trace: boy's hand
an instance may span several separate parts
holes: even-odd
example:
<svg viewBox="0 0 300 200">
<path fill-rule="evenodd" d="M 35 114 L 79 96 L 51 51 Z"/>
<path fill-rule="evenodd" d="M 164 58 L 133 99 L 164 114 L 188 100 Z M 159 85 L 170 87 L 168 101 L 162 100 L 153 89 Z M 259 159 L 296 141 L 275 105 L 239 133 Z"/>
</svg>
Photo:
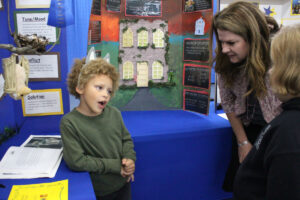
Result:
<svg viewBox="0 0 300 200">
<path fill-rule="evenodd" d="M 131 181 L 132 183 L 134 180 L 134 175 L 132 174 L 127 174 L 129 173 L 125 172 L 124 167 L 121 167 L 121 172 L 120 173 L 122 177 L 126 178 L 126 181 L 129 182 Z"/>
<path fill-rule="evenodd" d="M 133 174 L 127 177 L 127 182 L 131 182 L 129 181 L 134 182 L 134 175 Z"/>
<path fill-rule="evenodd" d="M 121 167 L 121 171 L 120 172 L 121 176 L 125 178 L 126 177 L 130 175 L 131 174 L 127 174 L 125 171 L 124 167 Z"/>
<path fill-rule="evenodd" d="M 135 170 L 135 164 L 133 160 L 131 159 L 123 158 L 122 161 L 122 166 L 124 169 L 126 173 L 126 174 L 130 175 L 128 174 L 133 174 Z"/>
</svg>

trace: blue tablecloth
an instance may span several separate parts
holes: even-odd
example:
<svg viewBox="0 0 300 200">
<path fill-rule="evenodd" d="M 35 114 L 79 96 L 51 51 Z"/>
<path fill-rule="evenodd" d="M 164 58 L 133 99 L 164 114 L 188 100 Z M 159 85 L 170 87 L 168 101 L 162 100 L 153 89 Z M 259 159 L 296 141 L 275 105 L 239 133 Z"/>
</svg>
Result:
<svg viewBox="0 0 300 200">
<path fill-rule="evenodd" d="M 212 111 L 208 117 L 200 114 L 181 110 L 175 111 L 130 111 L 122 112 L 125 123 L 134 141 L 137 154 L 135 181 L 132 185 L 132 190 L 133 200 L 180 200 L 184 199 L 189 200 L 210 200 L 221 199 L 232 196 L 230 193 L 225 193 L 221 188 L 225 173 L 230 159 L 232 130 L 228 121 L 218 116 Z"/>
<path fill-rule="evenodd" d="M 48 178 L 26 179 L 0 179 L 0 184 L 5 185 L 5 188 L 0 188 L 0 200 L 7 200 L 11 189 L 13 185 L 23 185 L 28 184 L 45 183 L 58 181 L 68 179 L 68 183 L 69 199 L 72 200 L 94 200 L 96 199 L 89 174 L 86 172 L 76 172 L 72 171 L 68 168 L 63 160 L 62 161 L 54 178 Z M 21 132 L 2 144 L 0 147 L 0 158 L 2 158 L 9 147 L 13 145 L 15 146 L 19 146 L 28 138 L 29 134 L 23 133 Z M 55 133 L 58 134 L 60 133 Z"/>
<path fill-rule="evenodd" d="M 125 124 L 130 132 L 134 141 L 137 154 L 135 180 L 132 184 L 132 200 L 213 200 L 226 198 L 232 195 L 222 191 L 221 186 L 230 157 L 232 131 L 228 121 L 216 115 L 212 109 L 209 116 L 181 110 L 172 111 L 130 111 L 122 112 Z M 7 180 L 0 179 L 0 183 L 4 184 L 6 188 L 0 188 L 0 200 L 8 198 L 12 185 L 52 182 L 67 179 L 69 180 L 69 200 L 93 200 L 95 198 L 92 186 L 88 173 L 82 172 L 74 172 L 70 171 L 63 160 L 55 177 L 53 178 Z M 30 125 L 24 127 L 24 132 L 10 139 L 0 146 L 0 157 L 1 159 L 9 146 L 14 145 L 20 146 L 27 138 L 30 131 Z"/>
</svg>

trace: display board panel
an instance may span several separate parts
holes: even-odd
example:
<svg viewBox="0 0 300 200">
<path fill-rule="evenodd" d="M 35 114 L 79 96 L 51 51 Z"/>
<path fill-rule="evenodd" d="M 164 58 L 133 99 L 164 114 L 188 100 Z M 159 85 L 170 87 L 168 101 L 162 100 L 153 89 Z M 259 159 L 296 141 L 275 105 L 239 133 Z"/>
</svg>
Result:
<svg viewBox="0 0 300 200">
<path fill-rule="evenodd" d="M 106 10 L 112 12 L 120 12 L 121 0 L 106 0 Z"/>
<path fill-rule="evenodd" d="M 209 109 L 209 93 L 204 91 L 188 90 L 185 89 L 184 92 L 183 97 L 184 95 L 184 110 L 187 110 L 197 112 L 203 114 L 208 115 Z"/>
<path fill-rule="evenodd" d="M 186 87 L 198 87 L 202 89 L 210 89 L 210 85 L 211 69 L 209 66 L 198 65 L 190 64 L 184 64 L 183 77 L 183 85 Z"/>
<path fill-rule="evenodd" d="M 207 39 L 194 39 L 186 38 L 184 41 L 184 48 L 183 52 L 184 56 L 184 61 L 207 62 L 208 62 L 209 58 L 209 40 Z"/>
</svg>

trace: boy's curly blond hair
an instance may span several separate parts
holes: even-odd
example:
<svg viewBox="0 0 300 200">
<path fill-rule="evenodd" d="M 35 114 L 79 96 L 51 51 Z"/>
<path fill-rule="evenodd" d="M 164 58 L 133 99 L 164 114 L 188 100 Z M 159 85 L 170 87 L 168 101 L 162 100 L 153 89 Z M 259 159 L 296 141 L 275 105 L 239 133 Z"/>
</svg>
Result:
<svg viewBox="0 0 300 200">
<path fill-rule="evenodd" d="M 76 87 L 80 88 L 84 88 L 88 81 L 96 75 L 106 75 L 111 78 L 111 79 L 113 83 L 112 93 L 112 97 L 118 88 L 119 76 L 119 74 L 114 66 L 110 64 L 103 59 L 102 58 L 98 58 L 89 62 L 89 63 L 85 64 L 85 58 L 81 59 L 75 59 L 75 61 L 70 73 L 68 75 L 67 81 L 68 89 L 69 93 L 79 100 L 80 96 L 76 91 Z"/>
</svg>

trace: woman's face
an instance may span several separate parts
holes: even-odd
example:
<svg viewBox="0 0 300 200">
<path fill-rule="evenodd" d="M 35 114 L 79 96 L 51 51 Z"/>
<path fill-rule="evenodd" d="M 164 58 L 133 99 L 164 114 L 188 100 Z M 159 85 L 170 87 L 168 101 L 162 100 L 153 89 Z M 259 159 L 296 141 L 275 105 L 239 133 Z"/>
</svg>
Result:
<svg viewBox="0 0 300 200">
<path fill-rule="evenodd" d="M 241 36 L 225 30 L 217 29 L 218 37 L 222 46 L 222 53 L 227 55 L 228 56 L 231 63 L 238 63 L 243 61 L 247 56 L 249 52 L 249 45 Z"/>
</svg>

